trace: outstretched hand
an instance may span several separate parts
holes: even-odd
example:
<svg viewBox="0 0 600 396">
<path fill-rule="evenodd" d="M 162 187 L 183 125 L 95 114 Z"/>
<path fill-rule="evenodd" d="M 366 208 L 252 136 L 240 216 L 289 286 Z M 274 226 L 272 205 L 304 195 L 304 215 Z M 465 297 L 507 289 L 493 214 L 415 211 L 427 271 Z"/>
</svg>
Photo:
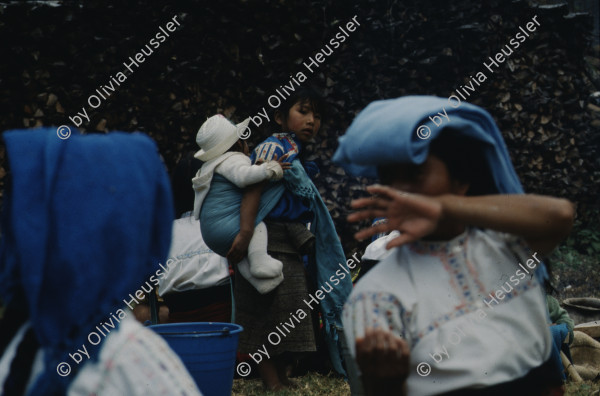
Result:
<svg viewBox="0 0 600 396">
<path fill-rule="evenodd" d="M 350 222 L 359 222 L 365 220 L 371 220 L 378 217 L 386 218 L 387 222 L 363 229 L 354 235 L 356 239 L 362 240 L 379 233 L 386 233 L 395 230 L 399 231 L 401 235 L 393 239 L 387 244 L 386 248 L 390 249 L 419 239 L 433 232 L 437 227 L 442 215 L 442 204 L 434 198 L 416 194 L 405 193 L 389 187 L 378 185 L 368 186 L 366 190 L 374 196 L 370 198 L 363 198 L 352 201 L 351 207 L 355 209 L 363 209 L 351 214 L 346 218 Z"/>
</svg>

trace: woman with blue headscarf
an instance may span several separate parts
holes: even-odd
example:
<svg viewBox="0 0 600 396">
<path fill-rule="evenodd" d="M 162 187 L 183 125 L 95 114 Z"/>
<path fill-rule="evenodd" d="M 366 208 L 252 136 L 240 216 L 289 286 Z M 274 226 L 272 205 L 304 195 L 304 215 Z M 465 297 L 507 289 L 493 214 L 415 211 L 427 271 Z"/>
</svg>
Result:
<svg viewBox="0 0 600 396">
<path fill-rule="evenodd" d="M 480 108 L 467 103 L 450 107 L 445 99 L 427 96 L 411 96 L 374 102 L 360 113 L 342 138 L 334 159 L 353 174 L 378 176 L 383 186 L 372 186 L 367 189 L 374 197 L 356 200 L 351 205 L 360 211 L 348 216 L 349 222 L 383 217 L 388 221 L 361 231 L 355 237 L 363 239 L 378 233 L 396 230 L 401 233 L 386 244 L 390 254 L 360 280 L 345 304 L 343 321 L 349 346 L 361 369 L 367 395 L 443 395 L 447 396 L 512 395 L 561 395 L 564 391 L 559 370 L 552 356 L 552 340 L 547 327 L 548 316 L 543 291 L 546 272 L 540 257 L 548 254 L 569 233 L 573 220 L 573 207 L 567 200 L 524 194 L 499 130 L 490 115 Z M 447 120 L 443 126 L 435 117 L 443 113 Z"/>
<path fill-rule="evenodd" d="M 115 132 L 107 135 L 73 135 L 67 140 L 58 139 L 55 128 L 10 131 L 3 134 L 8 156 L 9 171 L 2 209 L 0 257 L 0 298 L 8 306 L 0 325 L 0 393 L 7 395 L 198 395 L 199 391 L 180 360 L 159 336 L 139 324 L 125 307 L 150 274 L 155 274 L 168 253 L 173 213 L 168 179 L 154 143 L 146 135 Z"/>
</svg>

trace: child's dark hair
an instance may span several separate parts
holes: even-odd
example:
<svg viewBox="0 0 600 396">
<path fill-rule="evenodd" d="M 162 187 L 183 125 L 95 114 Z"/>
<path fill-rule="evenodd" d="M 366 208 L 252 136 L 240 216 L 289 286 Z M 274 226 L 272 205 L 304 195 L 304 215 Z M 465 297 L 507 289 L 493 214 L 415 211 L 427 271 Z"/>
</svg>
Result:
<svg viewBox="0 0 600 396">
<path fill-rule="evenodd" d="M 203 164 L 204 163 L 194 157 L 194 152 L 190 152 L 181 158 L 174 169 L 171 181 L 175 210 L 176 218 L 180 218 L 183 213 L 193 210 L 195 196 L 192 184 L 192 179 Z"/>
<path fill-rule="evenodd" d="M 456 130 L 447 127 L 436 139 L 431 142 L 429 149 L 429 153 L 434 155 L 444 162 L 448 169 L 450 176 L 457 181 L 470 184 L 466 195 L 471 196 L 494 194 L 498 193 L 486 159 L 485 150 L 486 148 L 485 143 L 477 141 L 473 139 L 459 135 Z"/>
<path fill-rule="evenodd" d="M 287 119 L 290 110 L 297 102 L 308 102 L 314 113 L 320 114 L 322 120 L 326 117 L 327 107 L 325 100 L 315 87 L 309 86 L 297 88 L 282 104 L 282 105 L 275 110 L 275 115 L 278 111 L 282 115 L 284 119 Z"/>
</svg>

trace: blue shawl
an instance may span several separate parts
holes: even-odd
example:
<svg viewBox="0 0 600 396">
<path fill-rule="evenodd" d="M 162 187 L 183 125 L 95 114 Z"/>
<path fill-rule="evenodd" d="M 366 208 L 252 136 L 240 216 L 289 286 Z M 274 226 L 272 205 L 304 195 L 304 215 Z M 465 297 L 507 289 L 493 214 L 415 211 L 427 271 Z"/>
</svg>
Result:
<svg viewBox="0 0 600 396">
<path fill-rule="evenodd" d="M 255 224 L 259 223 L 277 204 L 285 189 L 302 198 L 307 198 L 310 204 L 310 209 L 315 215 L 310 229 L 316 237 L 315 256 L 311 267 L 318 288 L 326 283 L 339 268 L 339 264 L 345 265 L 346 259 L 330 215 L 318 191 L 298 159 L 293 159 L 291 169 L 285 171 L 283 182 L 271 182 L 263 192 Z M 243 191 L 221 176 L 216 174 L 211 183 L 210 191 L 203 202 L 200 218 L 203 237 L 208 246 L 220 255 L 225 256 L 239 230 L 240 206 Z M 352 283 L 349 277 L 344 277 L 320 303 L 330 354 L 334 367 L 339 373 L 344 374 L 337 342 L 338 338 L 335 326 L 341 327 L 341 312 L 344 303 L 352 290 Z"/>
<path fill-rule="evenodd" d="M 144 134 L 115 132 L 107 135 L 82 135 L 75 133 L 66 140 L 58 139 L 55 127 L 31 130 L 12 130 L 4 133 L 10 169 L 10 180 L 4 199 L 1 226 L 3 235 L 0 246 L 0 295 L 4 302 L 27 311 L 34 333 L 44 353 L 45 370 L 37 379 L 29 394 L 36 395 L 65 394 L 79 367 L 68 357 L 85 343 L 92 361 L 98 358 L 102 342 L 92 351 L 87 337 L 94 328 L 124 306 L 123 300 L 136 290 L 167 256 L 170 243 L 173 214 L 169 180 L 154 142 Z M 56 373 L 59 362 L 69 362 L 73 370 L 69 376 L 61 377 Z"/>
<path fill-rule="evenodd" d="M 324 286 L 342 265 L 346 266 L 346 258 L 330 214 L 317 189 L 300 163 L 297 159 L 292 162 L 292 168 L 284 172 L 284 183 L 289 191 L 300 197 L 307 198 L 310 204 L 310 209 L 314 214 L 314 218 L 311 224 L 310 230 L 316 236 L 315 255 L 311 259 L 311 267 L 317 288 Z M 352 290 L 352 279 L 348 276 L 340 280 L 340 284 L 334 287 L 329 293 L 325 293 L 325 297 L 320 303 L 323 325 L 325 329 L 329 353 L 334 369 L 339 373 L 345 375 L 341 360 L 336 327 L 342 328 L 341 315 L 344 304 Z"/>
</svg>

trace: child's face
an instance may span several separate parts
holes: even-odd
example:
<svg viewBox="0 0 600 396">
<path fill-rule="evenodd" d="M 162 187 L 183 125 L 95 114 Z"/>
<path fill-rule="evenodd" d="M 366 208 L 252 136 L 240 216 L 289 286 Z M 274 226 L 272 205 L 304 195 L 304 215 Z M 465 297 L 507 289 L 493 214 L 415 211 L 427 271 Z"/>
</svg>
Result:
<svg viewBox="0 0 600 396">
<path fill-rule="evenodd" d="M 298 140 L 303 143 L 306 143 L 310 141 L 316 136 L 321 124 L 321 117 L 319 113 L 314 111 L 313 107 L 309 101 L 307 100 L 302 102 L 298 102 L 291 107 L 285 120 L 281 115 L 281 113 L 277 113 L 275 117 L 276 122 L 281 125 L 284 132 L 292 132 L 296 134 Z"/>
<path fill-rule="evenodd" d="M 429 196 L 437 196 L 445 194 L 465 195 L 470 185 L 454 180 L 451 176 L 445 163 L 434 155 L 430 154 L 425 162 L 421 165 L 409 164 L 393 164 L 379 167 L 378 170 L 381 181 L 381 183 L 402 191 Z"/>
</svg>

